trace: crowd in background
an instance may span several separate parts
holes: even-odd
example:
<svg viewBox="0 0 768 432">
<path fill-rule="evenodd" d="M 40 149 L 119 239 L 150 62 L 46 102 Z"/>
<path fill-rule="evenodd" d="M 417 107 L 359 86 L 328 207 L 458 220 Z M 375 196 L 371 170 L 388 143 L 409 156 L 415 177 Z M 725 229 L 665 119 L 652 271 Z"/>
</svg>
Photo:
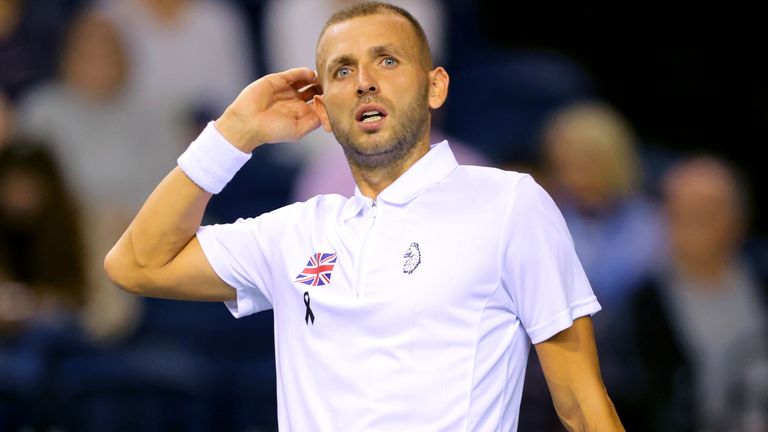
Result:
<svg viewBox="0 0 768 432">
<path fill-rule="evenodd" d="M 102 270 L 102 258 L 192 138 L 234 98 L 242 87 L 263 74 L 298 66 L 314 67 L 315 40 L 328 16 L 353 0 L 6 0 L 0 3 L 0 430 L 276 430 L 275 374 L 271 312 L 234 321 L 222 305 L 135 298 L 110 285 Z M 663 158 L 647 158 L 641 131 L 600 93 L 600 85 L 577 63 L 557 51 L 499 50 L 477 29 L 472 3 L 459 0 L 396 0 L 423 24 L 437 64 L 448 65 L 452 91 L 445 109 L 433 113 L 432 141 L 448 140 L 460 163 L 527 171 L 551 193 L 567 221 L 577 253 L 604 310 L 593 317 L 603 378 L 627 430 L 768 432 L 768 289 L 764 254 L 750 229 L 753 202 L 745 176 L 734 163 L 714 154 L 671 152 Z M 225 190 L 212 199 L 203 223 L 231 222 L 322 193 L 353 194 L 354 183 L 341 150 L 332 135 L 319 129 L 296 143 L 261 147 Z M 539 366 L 532 351 L 520 415 L 520 431 L 561 431 Z"/>
</svg>

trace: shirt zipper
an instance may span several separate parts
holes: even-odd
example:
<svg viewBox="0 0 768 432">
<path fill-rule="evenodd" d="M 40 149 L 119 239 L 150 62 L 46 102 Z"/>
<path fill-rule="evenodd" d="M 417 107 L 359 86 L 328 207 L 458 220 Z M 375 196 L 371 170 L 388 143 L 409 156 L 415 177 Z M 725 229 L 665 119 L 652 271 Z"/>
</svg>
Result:
<svg viewBox="0 0 768 432">
<path fill-rule="evenodd" d="M 357 281 L 356 285 L 357 297 L 362 296 L 364 292 L 365 278 L 365 271 L 367 260 L 369 238 L 377 219 L 377 205 L 376 200 L 373 200 L 369 214 L 371 218 L 371 222 L 365 234 L 360 248 L 359 261 L 357 268 Z"/>
</svg>

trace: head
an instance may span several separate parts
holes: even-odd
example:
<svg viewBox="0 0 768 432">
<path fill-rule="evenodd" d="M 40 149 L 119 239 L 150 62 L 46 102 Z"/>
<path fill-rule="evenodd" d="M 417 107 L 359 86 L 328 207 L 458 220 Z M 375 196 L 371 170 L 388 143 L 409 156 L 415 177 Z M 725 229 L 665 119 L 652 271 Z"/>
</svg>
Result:
<svg viewBox="0 0 768 432">
<path fill-rule="evenodd" d="M 4 40 L 16 31 L 21 20 L 22 10 L 21 0 L 5 0 L 0 3 L 0 41 Z"/>
<path fill-rule="evenodd" d="M 604 103 L 590 101 L 569 105 L 555 113 L 544 126 L 542 137 L 545 162 L 554 183 L 579 205 L 588 208 L 600 207 L 633 192 L 637 186 L 639 174 L 639 159 L 635 150 L 635 139 L 627 122 L 616 110 Z"/>
<path fill-rule="evenodd" d="M 374 2 L 356 4 L 340 11 L 329 19 L 318 40 L 316 62 L 319 81 L 323 89 L 323 94 L 315 97 L 314 104 L 325 130 L 333 133 L 342 146 L 351 165 L 366 169 L 385 167 L 404 160 L 417 149 L 427 150 L 429 142 L 430 110 L 439 108 L 447 96 L 449 77 L 442 67 L 433 68 L 430 51 L 424 31 L 416 20 L 405 10 L 388 4 Z"/>
<path fill-rule="evenodd" d="M 70 207 L 70 200 L 59 169 L 52 155 L 37 143 L 14 138 L 4 148 L 0 149 L 0 222 L 3 226 L 21 229 L 31 228 L 51 215 Z"/>
<path fill-rule="evenodd" d="M 668 172 L 663 180 L 664 205 L 668 225 L 671 251 L 677 262 L 688 268 L 694 268 L 711 266 L 715 263 L 726 263 L 740 246 L 747 224 L 747 208 L 745 188 L 734 169 L 721 160 L 710 156 L 697 156 L 680 163 Z"/>
<path fill-rule="evenodd" d="M 98 101 L 110 98 L 119 93 L 127 79 L 128 65 L 127 57 L 123 43 L 115 25 L 106 17 L 100 14 L 89 11 L 75 20 L 69 30 L 62 55 L 61 70 L 64 81 L 79 93 L 89 99 Z"/>
<path fill-rule="evenodd" d="M 158 20 L 156 21 L 162 24 L 173 24 L 175 21 L 189 4 L 188 0 L 141 0 L 145 8 Z"/>
</svg>

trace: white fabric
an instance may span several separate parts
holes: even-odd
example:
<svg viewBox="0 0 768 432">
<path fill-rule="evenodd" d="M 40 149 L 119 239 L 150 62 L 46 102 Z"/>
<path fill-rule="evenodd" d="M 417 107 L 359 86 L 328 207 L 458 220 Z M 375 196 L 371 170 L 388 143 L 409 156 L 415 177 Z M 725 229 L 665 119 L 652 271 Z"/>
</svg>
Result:
<svg viewBox="0 0 768 432">
<path fill-rule="evenodd" d="M 227 141 L 215 128 L 215 121 L 210 121 L 200 135 L 177 160 L 178 165 L 185 174 L 196 184 L 209 193 L 216 194 L 220 192 L 246 162 L 251 158 L 251 154 L 242 152 Z"/>
<path fill-rule="evenodd" d="M 527 175 L 484 167 L 458 166 L 446 141 L 437 145 L 373 201 L 357 192 L 350 200 L 337 195 L 323 195 L 233 224 L 202 227 L 197 234 L 205 254 L 219 276 L 237 290 L 237 301 L 226 304 L 236 318 L 274 307 L 278 386 L 278 416 L 280 431 L 516 431 L 525 368 L 531 341 L 538 343 L 569 327 L 576 317 L 596 313 L 600 308 L 575 253 L 571 239 L 561 215 L 549 196 Z M 314 253 L 337 253 L 329 285 L 310 286 L 294 282 Z M 415 262 L 405 256 L 415 242 L 420 257 Z M 309 295 L 314 322 L 308 321 L 304 293 Z"/>
</svg>

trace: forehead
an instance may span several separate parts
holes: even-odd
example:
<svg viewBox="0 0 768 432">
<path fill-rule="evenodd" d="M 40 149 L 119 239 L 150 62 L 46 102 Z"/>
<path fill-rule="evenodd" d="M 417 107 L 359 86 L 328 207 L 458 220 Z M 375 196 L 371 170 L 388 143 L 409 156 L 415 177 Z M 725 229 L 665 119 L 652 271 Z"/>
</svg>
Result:
<svg viewBox="0 0 768 432">
<path fill-rule="evenodd" d="M 372 47 L 389 45 L 411 53 L 415 53 L 418 45 L 418 39 L 415 31 L 410 23 L 403 17 L 390 13 L 380 13 L 371 15 L 353 18 L 339 23 L 334 24 L 327 28 L 318 43 L 317 52 L 318 67 L 323 67 L 329 61 L 339 56 L 358 56 Z"/>
</svg>

